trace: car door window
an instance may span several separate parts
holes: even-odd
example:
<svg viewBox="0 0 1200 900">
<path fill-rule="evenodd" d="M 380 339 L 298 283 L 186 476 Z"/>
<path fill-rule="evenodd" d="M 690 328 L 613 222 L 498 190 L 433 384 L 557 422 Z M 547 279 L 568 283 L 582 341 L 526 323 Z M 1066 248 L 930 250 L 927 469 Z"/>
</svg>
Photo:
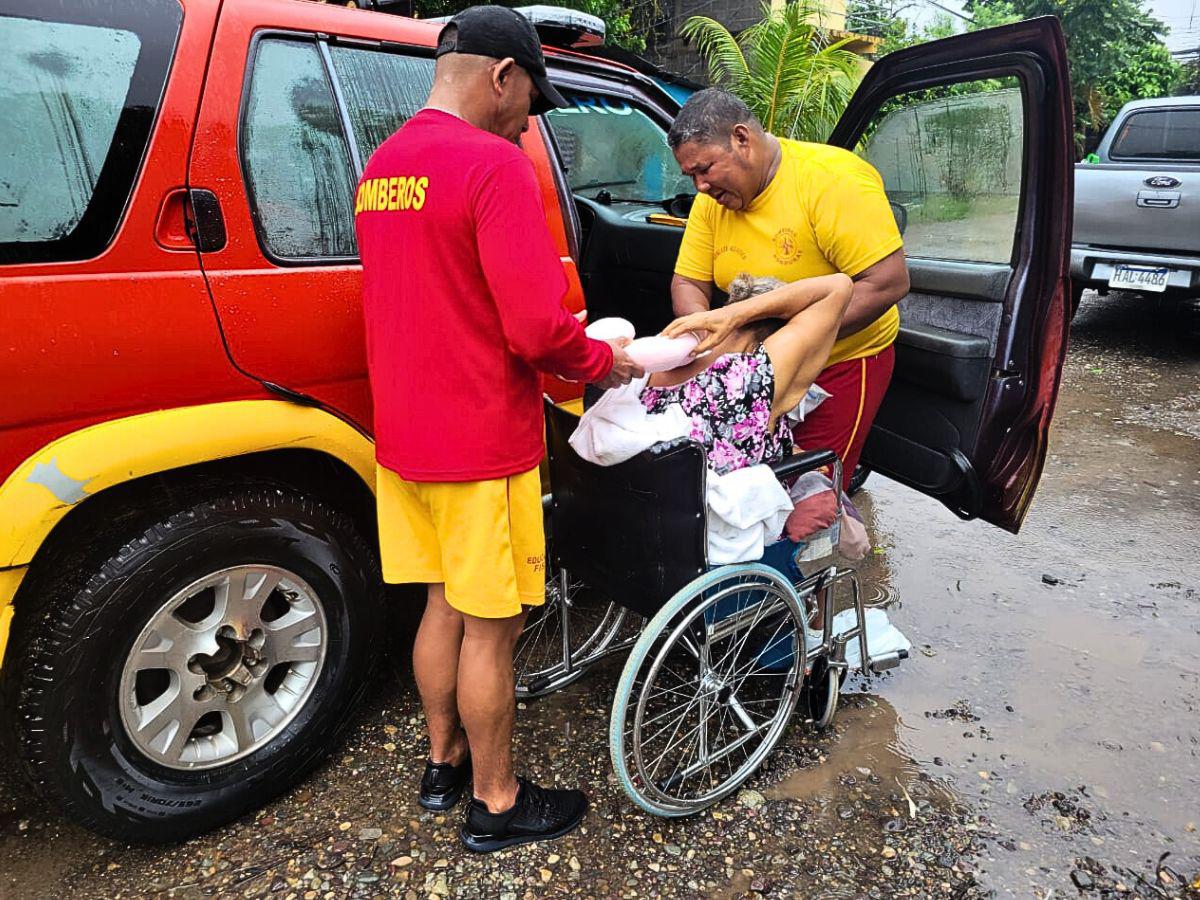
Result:
<svg viewBox="0 0 1200 900">
<path fill-rule="evenodd" d="M 572 192 L 593 197 L 601 189 L 607 189 L 614 197 L 633 200 L 658 201 L 682 193 L 695 194 L 691 180 L 682 175 L 667 142 L 665 128 L 641 109 L 623 99 L 606 95 L 568 92 L 565 96 L 570 106 L 546 113 L 559 148 Z"/>
<path fill-rule="evenodd" d="M 361 159 L 364 165 L 376 148 L 424 105 L 432 85 L 434 60 L 368 49 L 335 46 L 330 48 L 330 54 Z"/>
<path fill-rule="evenodd" d="M 80 4 L 53 0 L 29 6 L 28 14 L 0 14 L 0 92 L 0 262 L 82 259 L 98 254 L 109 242 L 129 197 L 153 123 L 182 14 L 174 0 Z"/>
<path fill-rule="evenodd" d="M 273 38 L 260 41 L 255 55 L 242 136 L 244 165 L 260 240 L 269 255 L 281 261 L 354 257 L 356 250 L 353 222 L 353 184 L 352 165 L 339 113 L 315 42 Z"/>
<path fill-rule="evenodd" d="M 1021 193 L 1024 152 L 1022 92 L 1015 78 L 968 81 L 947 87 L 902 94 L 891 99 L 874 115 L 858 150 L 879 172 L 899 220 L 906 221 L 904 241 L 908 256 L 979 262 L 1007 263 L 1011 260 Z"/>
<path fill-rule="evenodd" d="M 1133 113 L 1125 120 L 1113 142 L 1109 155 L 1114 159 L 1151 159 L 1177 161 L 1200 161 L 1200 108 L 1150 110 Z"/>
</svg>

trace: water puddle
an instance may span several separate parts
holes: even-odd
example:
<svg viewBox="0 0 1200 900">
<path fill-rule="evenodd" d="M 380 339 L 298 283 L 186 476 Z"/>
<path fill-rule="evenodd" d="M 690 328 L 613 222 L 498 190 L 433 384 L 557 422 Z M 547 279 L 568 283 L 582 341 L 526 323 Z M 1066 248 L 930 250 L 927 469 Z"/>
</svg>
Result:
<svg viewBox="0 0 1200 900">
<path fill-rule="evenodd" d="M 949 786 L 931 775 L 913 759 L 904 741 L 905 732 L 909 730 L 900 719 L 891 703 L 882 697 L 869 694 L 852 694 L 846 696 L 835 721 L 836 739 L 830 743 L 828 760 L 823 764 L 798 770 L 767 791 L 768 798 L 787 798 L 817 803 L 828 812 L 834 812 L 848 789 L 856 789 L 863 794 L 881 796 L 899 792 L 910 806 L 901 812 L 906 816 L 915 816 L 919 810 L 932 804 L 947 806 L 957 802 L 957 797 Z"/>
</svg>

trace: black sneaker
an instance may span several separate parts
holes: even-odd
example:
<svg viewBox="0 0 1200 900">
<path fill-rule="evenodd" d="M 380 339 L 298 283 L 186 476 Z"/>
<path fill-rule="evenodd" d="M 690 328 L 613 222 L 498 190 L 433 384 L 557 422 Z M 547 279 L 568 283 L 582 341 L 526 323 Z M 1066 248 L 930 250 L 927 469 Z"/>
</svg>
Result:
<svg viewBox="0 0 1200 900">
<path fill-rule="evenodd" d="M 515 845 L 558 838 L 575 829 L 584 819 L 588 806 L 587 796 L 580 790 L 550 790 L 542 788 L 526 779 L 518 778 L 519 787 L 514 807 L 504 812 L 493 814 L 487 810 L 486 804 L 474 798 L 470 802 L 465 823 L 460 831 L 460 836 L 467 849 L 477 852 L 490 852 Z"/>
<path fill-rule="evenodd" d="M 435 763 L 427 761 L 421 782 L 418 803 L 426 809 L 434 811 L 446 811 L 458 803 L 466 786 L 470 780 L 472 771 L 470 754 L 457 766 L 447 763 Z"/>
</svg>

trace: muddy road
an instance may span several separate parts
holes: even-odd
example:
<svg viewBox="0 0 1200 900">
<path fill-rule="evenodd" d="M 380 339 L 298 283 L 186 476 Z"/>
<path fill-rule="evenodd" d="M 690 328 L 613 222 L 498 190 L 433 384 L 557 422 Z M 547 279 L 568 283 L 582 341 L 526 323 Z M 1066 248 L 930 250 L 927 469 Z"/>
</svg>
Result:
<svg viewBox="0 0 1200 900">
<path fill-rule="evenodd" d="M 1032 513 L 1019 537 L 958 519 L 932 501 L 876 477 L 862 494 L 879 549 L 862 568 L 868 598 L 893 602 L 893 618 L 916 645 L 913 658 L 885 678 L 851 684 L 835 728 L 824 736 L 795 728 L 748 790 L 706 814 L 684 821 L 656 820 L 633 811 L 610 774 L 606 719 L 619 668 L 599 669 L 558 696 L 529 704 L 517 717 L 521 767 L 542 781 L 585 786 L 594 800 L 585 830 L 555 843 L 469 859 L 456 842 L 457 817 L 423 813 L 413 799 L 420 768 L 419 714 L 405 656 L 411 633 L 399 615 L 395 645 L 341 751 L 305 783 L 259 812 L 213 834 L 170 848 L 128 847 L 94 837 L 60 820 L 24 788 L 8 760 L 0 760 L 0 897 L 370 897 L 697 896 L 1200 897 L 1200 819 L 1200 336 L 1187 336 L 1177 316 L 1149 300 L 1087 296 L 1076 325 L 1048 463 Z"/>
</svg>

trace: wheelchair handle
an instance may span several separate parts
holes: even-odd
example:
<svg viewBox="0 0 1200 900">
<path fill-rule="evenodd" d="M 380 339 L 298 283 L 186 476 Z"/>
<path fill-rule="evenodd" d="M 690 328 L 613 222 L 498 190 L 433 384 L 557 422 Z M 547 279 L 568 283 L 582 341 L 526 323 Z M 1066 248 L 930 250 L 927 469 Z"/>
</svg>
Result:
<svg viewBox="0 0 1200 900">
<path fill-rule="evenodd" d="M 828 466 L 833 466 L 840 470 L 840 461 L 836 453 L 832 450 L 820 450 L 790 456 L 785 459 L 768 464 L 776 476 L 780 480 Z M 840 484 L 840 477 L 836 482 Z"/>
</svg>

